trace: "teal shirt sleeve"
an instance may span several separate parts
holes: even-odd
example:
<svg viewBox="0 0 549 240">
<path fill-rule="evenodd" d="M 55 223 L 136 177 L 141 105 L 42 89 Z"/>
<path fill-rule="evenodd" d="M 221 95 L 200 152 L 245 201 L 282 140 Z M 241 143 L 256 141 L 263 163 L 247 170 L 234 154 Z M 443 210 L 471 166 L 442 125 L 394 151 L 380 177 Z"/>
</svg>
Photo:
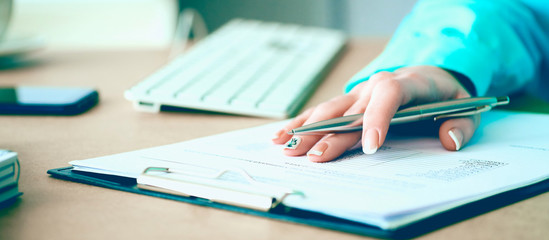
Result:
<svg viewBox="0 0 549 240">
<path fill-rule="evenodd" d="M 508 94 L 521 89 L 526 83 L 536 77 L 541 59 L 539 47 L 534 40 L 535 35 L 543 32 L 530 10 L 519 1 L 509 0 L 423 0 L 418 2 L 410 14 L 405 18 L 384 50 L 378 57 L 362 70 L 355 75 L 346 85 L 345 92 L 348 92 L 359 83 L 367 80 L 371 75 L 381 71 L 393 71 L 404 66 L 427 65 L 436 66 L 463 74 L 471 81 L 478 96 L 489 94 Z"/>
</svg>

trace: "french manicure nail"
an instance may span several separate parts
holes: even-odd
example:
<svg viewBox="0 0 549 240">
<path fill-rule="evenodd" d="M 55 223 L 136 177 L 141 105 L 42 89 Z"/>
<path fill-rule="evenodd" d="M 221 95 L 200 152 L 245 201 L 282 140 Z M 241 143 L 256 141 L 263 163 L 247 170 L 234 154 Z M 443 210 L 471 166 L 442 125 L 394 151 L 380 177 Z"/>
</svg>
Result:
<svg viewBox="0 0 549 240">
<path fill-rule="evenodd" d="M 374 154 L 377 150 L 378 149 L 379 135 L 377 131 L 373 129 L 369 129 L 364 135 L 363 140 L 363 152 L 366 154 Z"/>
<path fill-rule="evenodd" d="M 310 155 L 322 156 L 322 155 L 326 150 L 328 147 L 329 146 L 325 143 L 323 142 L 319 142 L 321 143 L 317 143 L 310 151 L 307 152 L 308 157 Z"/>
<path fill-rule="evenodd" d="M 456 148 L 456 151 L 460 150 L 462 144 L 461 143 L 463 136 L 463 134 L 457 129 L 454 128 L 450 130 L 449 129 L 448 134 L 451 138 L 455 144 Z"/>
<path fill-rule="evenodd" d="M 295 137 L 291 137 L 293 138 L 291 139 L 285 144 L 285 148 L 288 149 L 296 149 L 301 142 L 301 138 L 296 136 L 293 136 Z"/>
</svg>

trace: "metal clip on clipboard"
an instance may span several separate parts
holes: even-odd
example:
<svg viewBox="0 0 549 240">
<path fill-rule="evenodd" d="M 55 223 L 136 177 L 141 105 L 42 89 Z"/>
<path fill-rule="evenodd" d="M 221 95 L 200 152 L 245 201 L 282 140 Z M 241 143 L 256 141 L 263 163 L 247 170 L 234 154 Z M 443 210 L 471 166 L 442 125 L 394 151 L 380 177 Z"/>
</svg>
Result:
<svg viewBox="0 0 549 240">
<path fill-rule="evenodd" d="M 268 211 L 282 203 L 287 196 L 292 194 L 303 195 L 302 193 L 291 189 L 264 183 L 258 182 L 245 171 L 241 169 L 224 169 L 211 175 L 190 173 L 178 169 L 159 167 L 147 167 L 137 179 L 138 187 L 143 189 L 190 197 L 190 196 L 207 199 L 211 201 L 246 208 L 263 211 Z M 247 182 L 240 182 L 226 181 L 219 179 L 224 175 L 231 172 L 239 174 Z"/>
</svg>

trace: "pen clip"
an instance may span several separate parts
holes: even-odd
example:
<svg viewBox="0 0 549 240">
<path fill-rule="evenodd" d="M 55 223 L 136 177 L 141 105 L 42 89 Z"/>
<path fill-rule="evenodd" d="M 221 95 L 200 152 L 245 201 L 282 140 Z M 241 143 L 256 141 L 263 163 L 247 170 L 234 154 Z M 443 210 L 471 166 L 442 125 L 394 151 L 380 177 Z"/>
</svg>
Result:
<svg viewBox="0 0 549 240">
<path fill-rule="evenodd" d="M 445 114 L 437 116 L 434 117 L 434 121 L 435 121 L 446 118 L 450 118 L 463 117 L 470 116 L 484 112 L 486 112 L 492 109 L 492 106 L 488 105 L 484 105 L 486 106 L 477 107 L 472 110 L 468 111 L 464 111 L 456 113 L 450 114 Z"/>
</svg>

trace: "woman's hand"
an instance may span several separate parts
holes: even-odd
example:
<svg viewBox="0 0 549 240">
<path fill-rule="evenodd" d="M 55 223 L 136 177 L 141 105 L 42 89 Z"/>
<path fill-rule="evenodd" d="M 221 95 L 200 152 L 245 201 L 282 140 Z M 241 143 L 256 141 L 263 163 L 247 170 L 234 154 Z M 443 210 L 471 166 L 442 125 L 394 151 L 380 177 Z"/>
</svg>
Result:
<svg viewBox="0 0 549 240">
<path fill-rule="evenodd" d="M 441 68 L 430 66 L 403 67 L 393 73 L 387 72 L 380 72 L 371 76 L 369 80 L 361 83 L 353 88 L 348 94 L 336 97 L 315 107 L 309 109 L 298 116 L 282 129 L 278 131 L 272 142 L 279 144 L 286 143 L 285 154 L 291 156 L 298 156 L 306 154 L 312 162 L 325 162 L 335 159 L 347 150 L 361 142 L 364 153 L 373 155 L 384 142 L 392 118 L 400 106 L 411 104 L 414 105 L 445 100 L 470 97 L 466 89 L 449 73 Z M 315 135 L 293 136 L 286 134 L 290 130 L 311 123 L 332 118 L 360 113 L 364 113 L 363 126 L 363 132 L 357 132 L 319 136 Z M 476 115 L 472 117 L 449 119 L 440 125 L 439 138 L 443 146 L 448 150 L 459 150 L 469 141 L 477 127 L 481 117 Z"/>
</svg>

